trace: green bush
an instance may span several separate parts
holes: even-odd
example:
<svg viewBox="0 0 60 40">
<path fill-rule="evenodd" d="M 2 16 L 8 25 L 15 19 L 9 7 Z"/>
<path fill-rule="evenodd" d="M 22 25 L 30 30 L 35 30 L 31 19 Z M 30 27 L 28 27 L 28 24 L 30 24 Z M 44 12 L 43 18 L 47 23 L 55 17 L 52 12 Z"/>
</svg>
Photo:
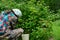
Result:
<svg viewBox="0 0 60 40">
<path fill-rule="evenodd" d="M 50 15 L 49 7 L 48 6 L 45 6 L 45 4 L 44 1 L 41 1 L 41 2 L 40 1 L 36 1 L 36 0 L 22 1 L 22 0 L 19 2 L 19 0 L 15 1 L 13 0 L 13 1 L 9 0 L 8 1 L 7 0 L 2 0 L 0 1 L 0 4 L 1 5 L 0 8 L 1 10 L 12 9 L 12 8 L 17 8 L 20 9 L 22 12 L 23 13 L 23 16 L 18 19 L 18 23 L 16 28 L 20 28 L 20 27 L 24 29 L 24 33 L 29 33 L 30 34 L 30 40 L 48 40 L 51 37 L 51 33 L 52 33 L 52 26 L 51 26 L 51 22 L 49 21 L 49 15 Z M 3 4 L 4 3 L 4 4 Z M 2 4 L 3 4 L 3 5 Z"/>
<path fill-rule="evenodd" d="M 30 35 L 30 40 L 48 40 L 50 38 L 52 29 L 50 23 L 49 25 L 50 21 L 48 21 L 48 17 L 50 14 L 48 7 L 49 6 L 44 6 L 46 5 L 42 2 L 39 2 L 39 1 L 35 4 L 34 0 L 32 3 L 32 1 L 28 1 L 30 2 L 24 3 L 25 4 L 21 5 L 21 8 L 23 15 L 21 19 L 19 19 L 19 22 L 17 26 L 20 27 L 21 27 L 26 31 L 23 33 L 29 33 Z"/>
<path fill-rule="evenodd" d="M 60 20 L 60 8 L 58 11 L 57 9 L 57 13 L 53 13 L 53 11 L 48 17 L 48 19 L 53 22 L 57 20 Z"/>
<path fill-rule="evenodd" d="M 54 10 L 56 13 L 56 10 L 60 9 L 60 0 L 44 0 L 47 6 L 48 5 L 49 5 L 51 10 Z"/>
</svg>

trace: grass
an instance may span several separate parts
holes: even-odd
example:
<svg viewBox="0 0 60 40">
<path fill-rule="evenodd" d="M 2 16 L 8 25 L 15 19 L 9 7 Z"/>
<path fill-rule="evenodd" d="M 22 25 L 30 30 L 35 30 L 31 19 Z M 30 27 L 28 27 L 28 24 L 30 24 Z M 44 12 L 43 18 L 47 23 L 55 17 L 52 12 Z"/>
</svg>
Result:
<svg viewBox="0 0 60 40">
<path fill-rule="evenodd" d="M 52 29 L 53 28 L 54 40 L 60 40 L 60 20 L 58 20 L 54 22 L 53 23 Z"/>
</svg>

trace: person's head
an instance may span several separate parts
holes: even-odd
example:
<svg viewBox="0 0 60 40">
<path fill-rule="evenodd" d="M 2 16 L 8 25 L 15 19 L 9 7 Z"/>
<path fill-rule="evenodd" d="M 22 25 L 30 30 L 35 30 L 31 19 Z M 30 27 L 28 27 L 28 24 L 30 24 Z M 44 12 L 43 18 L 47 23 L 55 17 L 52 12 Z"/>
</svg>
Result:
<svg viewBox="0 0 60 40">
<path fill-rule="evenodd" d="M 22 16 L 22 12 L 18 9 L 13 9 L 9 10 L 4 11 L 9 14 L 10 13 L 11 13 L 10 18 L 10 19 L 8 20 L 13 21 L 15 20 L 15 21 L 20 17 Z"/>
</svg>

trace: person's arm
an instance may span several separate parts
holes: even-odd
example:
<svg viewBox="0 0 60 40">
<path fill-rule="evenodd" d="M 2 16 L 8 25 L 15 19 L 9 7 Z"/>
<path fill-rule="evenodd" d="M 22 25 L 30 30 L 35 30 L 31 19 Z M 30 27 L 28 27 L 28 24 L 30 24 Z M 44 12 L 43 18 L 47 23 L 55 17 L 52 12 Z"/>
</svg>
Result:
<svg viewBox="0 0 60 40">
<path fill-rule="evenodd" d="M 4 35 L 0 36 L 0 38 L 3 38 L 7 36 L 8 34 L 9 36 L 10 30 L 7 29 L 6 33 Z"/>
</svg>

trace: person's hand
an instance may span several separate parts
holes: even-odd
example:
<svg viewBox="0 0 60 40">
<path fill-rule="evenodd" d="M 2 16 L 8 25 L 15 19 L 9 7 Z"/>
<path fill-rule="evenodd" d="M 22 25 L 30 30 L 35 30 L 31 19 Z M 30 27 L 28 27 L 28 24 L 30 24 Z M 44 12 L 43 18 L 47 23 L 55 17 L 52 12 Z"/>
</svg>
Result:
<svg viewBox="0 0 60 40">
<path fill-rule="evenodd" d="M 18 29 L 18 30 L 23 33 L 25 31 L 21 28 Z"/>
</svg>

